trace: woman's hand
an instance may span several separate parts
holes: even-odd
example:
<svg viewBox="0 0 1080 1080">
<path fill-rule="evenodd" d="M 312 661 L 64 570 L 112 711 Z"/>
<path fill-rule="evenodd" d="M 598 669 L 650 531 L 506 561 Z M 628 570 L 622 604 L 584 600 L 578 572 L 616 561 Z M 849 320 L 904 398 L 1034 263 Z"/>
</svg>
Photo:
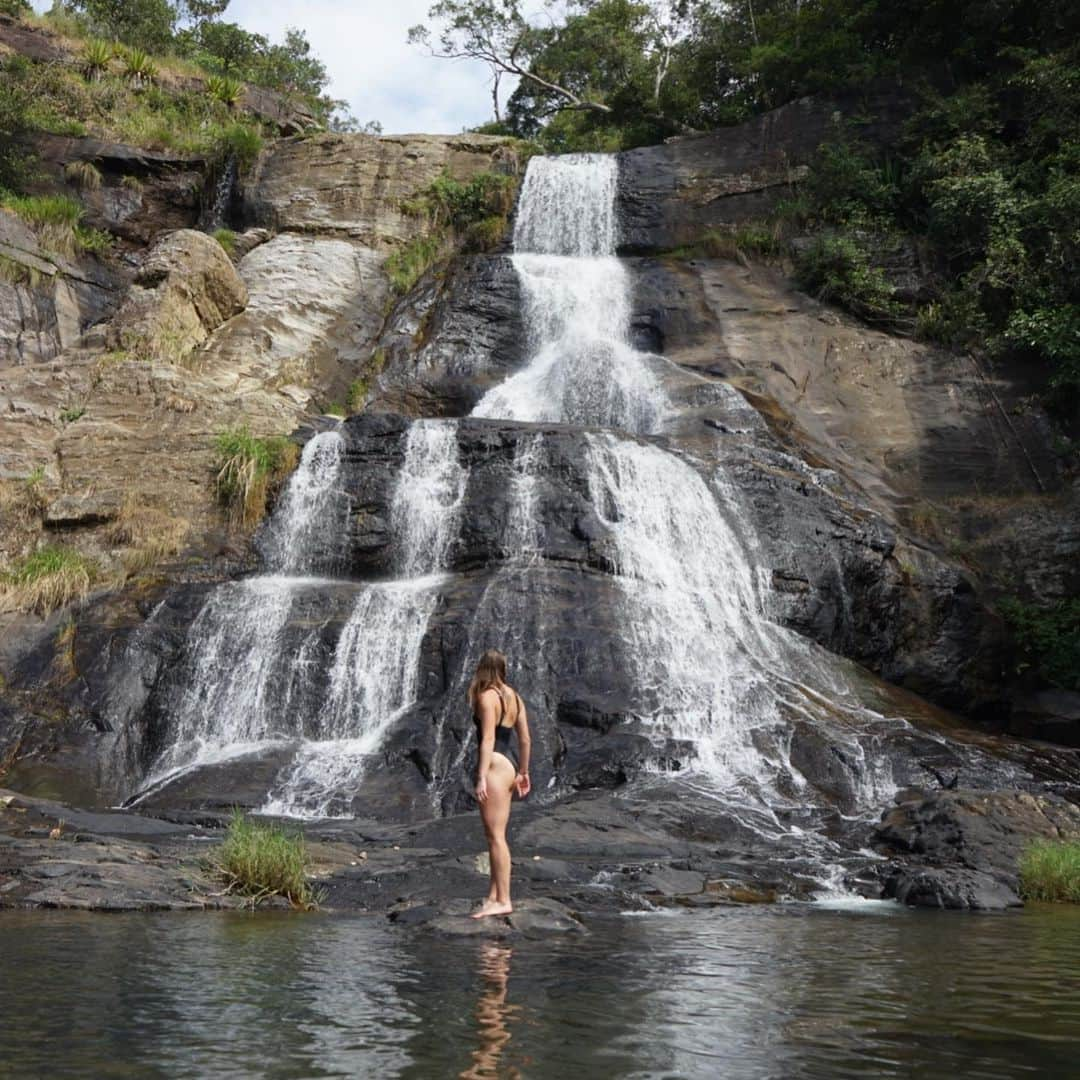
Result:
<svg viewBox="0 0 1080 1080">
<path fill-rule="evenodd" d="M 488 793 L 487 787 L 486 776 L 480 778 L 475 787 L 475 796 L 478 802 L 482 804 L 486 801 Z"/>
<path fill-rule="evenodd" d="M 525 798 L 531 790 L 531 782 L 528 773 L 518 773 L 515 778 L 514 785 L 520 798 Z"/>
</svg>

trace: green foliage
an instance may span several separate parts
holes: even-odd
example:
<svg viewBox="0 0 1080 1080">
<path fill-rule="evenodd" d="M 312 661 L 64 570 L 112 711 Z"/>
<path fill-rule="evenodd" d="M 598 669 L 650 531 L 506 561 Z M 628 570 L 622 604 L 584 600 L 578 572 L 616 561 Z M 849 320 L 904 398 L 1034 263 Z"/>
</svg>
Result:
<svg viewBox="0 0 1080 1080">
<path fill-rule="evenodd" d="M 73 423 L 85 415 L 86 410 L 84 406 L 71 406 L 61 411 L 60 418 L 64 423 Z"/>
<path fill-rule="evenodd" d="M 206 86 L 207 93 L 213 98 L 230 108 L 235 108 L 243 98 L 245 88 L 242 82 L 228 77 L 215 75 L 207 79 Z"/>
<path fill-rule="evenodd" d="M 894 289 L 880 269 L 872 265 L 869 254 L 857 236 L 845 234 L 826 234 L 814 238 L 796 257 L 796 277 L 801 287 L 822 299 L 843 306 L 868 321 L 890 322 L 902 313 L 901 307 L 893 298 Z"/>
<path fill-rule="evenodd" d="M 230 257 L 234 256 L 236 235 L 234 231 L 226 228 L 219 228 L 213 232 L 213 236 Z"/>
<path fill-rule="evenodd" d="M 75 245 L 78 250 L 101 256 L 108 253 L 112 250 L 115 240 L 112 234 L 105 230 L 100 230 L 79 224 L 73 229 Z"/>
<path fill-rule="evenodd" d="M 1022 855 L 1019 863 L 1020 891 L 1023 899 L 1044 902 L 1065 902 L 1080 903 L 1080 841 L 1040 839 L 1031 842 Z"/>
<path fill-rule="evenodd" d="M 241 170 L 246 170 L 253 165 L 263 146 L 263 139 L 258 127 L 236 121 L 222 130 L 216 145 L 218 154 L 223 157 L 235 157 Z"/>
<path fill-rule="evenodd" d="M 15 16 L 30 14 L 32 10 L 30 3 L 26 0 L 0 0 L 0 14 Z"/>
<path fill-rule="evenodd" d="M 0 590 L 12 596 L 18 607 L 43 614 L 82 598 L 87 594 L 98 575 L 97 565 L 75 550 L 57 545 L 48 545 L 18 560 L 5 571 L 0 572 Z"/>
<path fill-rule="evenodd" d="M 1033 668 L 1042 678 L 1065 689 L 1080 690 L 1080 599 L 1066 599 L 1051 605 L 1042 606 L 1025 604 L 1013 597 L 999 603 L 999 608 L 1011 629 L 1021 657 L 1020 669 Z"/>
<path fill-rule="evenodd" d="M 404 206 L 407 212 L 417 215 L 425 215 L 434 229 L 447 227 L 459 231 L 494 215 L 507 215 L 512 208 L 517 182 L 515 177 L 483 171 L 464 183 L 444 173 Z"/>
<path fill-rule="evenodd" d="M 177 17 L 176 8 L 167 0 L 67 0 L 66 7 L 83 16 L 91 29 L 102 37 L 114 39 L 149 51 L 165 51 L 171 43 Z"/>
<path fill-rule="evenodd" d="M 217 456 L 215 485 L 219 501 L 226 508 L 233 523 L 240 528 L 250 528 L 257 524 L 266 512 L 268 498 L 277 490 L 296 464 L 298 453 L 296 445 L 284 437 L 255 437 L 245 426 L 221 432 L 214 441 Z"/>
<path fill-rule="evenodd" d="M 138 48 L 133 47 L 124 50 L 120 55 L 123 67 L 123 75 L 134 88 L 141 88 L 154 82 L 159 74 L 158 65 L 150 55 Z"/>
<path fill-rule="evenodd" d="M 308 856 L 301 832 L 289 833 L 274 824 L 255 822 L 236 809 L 233 814 L 226 836 L 214 858 L 215 866 L 230 890 L 251 898 L 252 907 L 261 899 L 274 895 L 284 896 L 295 907 L 310 911 L 318 907 L 317 898 L 307 878 Z"/>
<path fill-rule="evenodd" d="M 94 80 L 98 80 L 108 72 L 114 53 L 113 47 L 109 42 L 99 39 L 92 39 L 85 44 L 83 52 L 83 71 L 87 78 Z"/>
<path fill-rule="evenodd" d="M 84 212 L 80 203 L 66 196 L 21 196 L 0 192 L 0 207 L 13 211 L 33 228 L 43 248 L 56 254 L 70 256 L 80 248 L 80 236 L 92 242 L 89 231 L 83 232 L 78 225 Z"/>
<path fill-rule="evenodd" d="M 0 189 L 19 186 L 24 180 L 28 171 L 29 159 L 23 140 L 31 128 L 30 118 L 34 104 L 34 96 L 24 77 L 27 66 L 21 57 L 13 56 L 0 61 Z"/>
<path fill-rule="evenodd" d="M 386 261 L 385 268 L 392 287 L 396 293 L 403 295 L 409 291 L 430 267 L 434 265 L 446 250 L 446 240 L 440 232 L 435 235 L 425 235 L 419 236 L 395 248 Z"/>
<path fill-rule="evenodd" d="M 350 414 L 359 412 L 365 403 L 369 390 L 369 378 L 356 378 L 350 384 L 347 397 L 347 409 Z"/>
<path fill-rule="evenodd" d="M 323 412 L 327 415 L 342 418 L 348 415 L 347 410 L 345 405 L 339 402 L 334 402 L 325 406 Z"/>
</svg>

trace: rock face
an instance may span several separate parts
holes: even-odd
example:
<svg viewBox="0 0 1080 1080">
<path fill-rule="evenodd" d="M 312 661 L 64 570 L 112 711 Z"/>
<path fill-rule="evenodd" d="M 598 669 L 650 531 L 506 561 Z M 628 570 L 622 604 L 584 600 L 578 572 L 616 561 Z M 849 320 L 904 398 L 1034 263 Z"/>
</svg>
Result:
<svg viewBox="0 0 1080 1080">
<path fill-rule="evenodd" d="M 325 134 L 299 139 L 278 140 L 262 155 L 251 178 L 244 184 L 245 217 L 271 229 L 343 235 L 369 246 L 406 241 L 422 232 L 423 221 L 402 211 L 401 203 L 420 192 L 445 171 L 460 181 L 500 163 L 514 169 L 514 161 L 506 139 L 483 135 L 441 136 L 412 135 L 390 136 Z"/>
<path fill-rule="evenodd" d="M 111 324 L 109 336 L 114 347 L 135 354 L 141 359 L 150 359 L 176 364 L 182 362 L 223 323 L 244 308 L 248 299 L 246 286 L 220 244 L 206 234 L 192 230 L 179 230 L 169 234 L 150 250 L 137 273 L 126 298 Z"/>
<path fill-rule="evenodd" d="M 1017 865 L 1025 845 L 1033 839 L 1074 839 L 1080 836 L 1080 807 L 1055 795 L 1008 791 L 955 791 L 929 793 L 916 791 L 899 793 L 896 807 L 885 814 L 875 833 L 876 844 L 889 854 L 902 854 L 910 860 L 887 879 L 884 893 L 913 906 L 989 910 L 1020 905 Z"/>
<path fill-rule="evenodd" d="M 0 209 L 0 288 L 0 368 L 49 360 L 67 347 L 76 343 L 83 332 L 115 310 L 126 282 L 124 276 L 91 257 L 65 258 L 43 248 L 32 230 L 10 211 Z"/>
</svg>

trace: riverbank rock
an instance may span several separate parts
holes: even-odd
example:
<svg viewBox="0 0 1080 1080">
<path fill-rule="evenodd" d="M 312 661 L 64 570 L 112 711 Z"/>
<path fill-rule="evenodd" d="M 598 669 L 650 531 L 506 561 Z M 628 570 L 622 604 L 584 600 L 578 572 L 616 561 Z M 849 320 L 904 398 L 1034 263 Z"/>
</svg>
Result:
<svg viewBox="0 0 1080 1080">
<path fill-rule="evenodd" d="M 419 929 L 451 937 L 484 938 L 545 938 L 559 934 L 579 934 L 587 932 L 583 923 L 570 909 L 557 901 L 546 899 L 528 899 L 515 902 L 513 912 L 509 915 L 474 919 L 469 916 L 477 905 L 466 900 L 451 901 L 441 905 L 425 905 L 409 906 L 390 912 L 389 919 L 402 928 Z"/>
<path fill-rule="evenodd" d="M 1080 807 L 1050 793 L 1036 794 L 1019 791 L 900 792 L 895 807 L 885 813 L 873 836 L 878 849 L 890 855 L 903 854 L 909 861 L 886 878 L 885 895 L 915 906 L 990 910 L 1019 905 L 1018 862 L 1027 844 L 1034 839 L 1072 839 L 1080 837 Z"/>
</svg>

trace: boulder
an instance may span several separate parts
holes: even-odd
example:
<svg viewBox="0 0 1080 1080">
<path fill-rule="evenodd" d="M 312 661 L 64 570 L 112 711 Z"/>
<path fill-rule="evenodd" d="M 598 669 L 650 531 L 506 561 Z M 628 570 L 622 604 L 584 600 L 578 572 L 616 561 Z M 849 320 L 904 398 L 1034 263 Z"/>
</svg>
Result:
<svg viewBox="0 0 1080 1080">
<path fill-rule="evenodd" d="M 891 856 L 903 855 L 904 863 L 886 881 L 885 893 L 913 906 L 995 909 L 1019 904 L 1018 862 L 1026 845 L 1035 838 L 1068 839 L 1080 837 L 1080 807 L 1048 792 L 951 790 L 929 793 L 909 790 L 899 793 L 896 806 L 885 813 L 875 832 L 875 846 Z"/>
<path fill-rule="evenodd" d="M 128 294 L 110 327 L 109 336 L 113 347 L 140 357 L 174 363 L 182 362 L 221 325 L 244 308 L 248 299 L 246 286 L 220 244 L 210 236 L 190 229 L 182 229 L 167 235 L 152 248 L 143 261 Z"/>
</svg>

